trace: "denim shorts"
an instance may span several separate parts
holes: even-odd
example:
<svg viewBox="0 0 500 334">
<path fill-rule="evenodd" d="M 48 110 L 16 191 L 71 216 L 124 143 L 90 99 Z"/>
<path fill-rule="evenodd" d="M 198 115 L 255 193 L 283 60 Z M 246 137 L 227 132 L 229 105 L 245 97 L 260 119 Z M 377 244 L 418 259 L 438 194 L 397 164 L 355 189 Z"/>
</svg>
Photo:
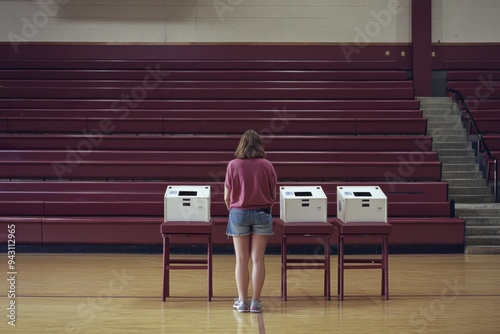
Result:
<svg viewBox="0 0 500 334">
<path fill-rule="evenodd" d="M 260 209 L 250 210 L 231 208 L 229 213 L 229 217 L 226 232 L 227 236 L 242 236 L 249 235 L 253 233 L 261 235 L 273 235 L 272 226 L 273 228 L 272 215 L 263 211 Z"/>
</svg>

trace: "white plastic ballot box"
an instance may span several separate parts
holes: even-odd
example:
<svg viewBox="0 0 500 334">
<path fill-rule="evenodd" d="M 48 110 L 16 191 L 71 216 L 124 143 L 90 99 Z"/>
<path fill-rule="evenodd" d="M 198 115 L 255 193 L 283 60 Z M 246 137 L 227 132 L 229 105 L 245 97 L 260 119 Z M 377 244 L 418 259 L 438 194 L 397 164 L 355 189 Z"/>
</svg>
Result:
<svg viewBox="0 0 500 334">
<path fill-rule="evenodd" d="M 327 197 L 320 186 L 284 186 L 280 188 L 280 218 L 284 223 L 295 222 L 327 222 Z"/>
<path fill-rule="evenodd" d="M 387 222 L 387 198 L 381 189 L 377 186 L 337 186 L 337 218 L 345 223 L 352 222 Z"/>
<path fill-rule="evenodd" d="M 211 202 L 210 193 L 210 186 L 168 186 L 165 193 L 164 200 L 164 221 L 203 221 L 210 222 L 210 206 Z"/>
</svg>

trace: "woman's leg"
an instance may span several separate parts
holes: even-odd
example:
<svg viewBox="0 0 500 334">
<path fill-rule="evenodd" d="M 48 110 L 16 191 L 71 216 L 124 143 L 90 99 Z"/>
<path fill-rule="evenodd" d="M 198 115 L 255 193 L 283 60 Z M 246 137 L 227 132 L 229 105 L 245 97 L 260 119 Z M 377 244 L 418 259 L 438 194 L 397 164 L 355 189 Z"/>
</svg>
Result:
<svg viewBox="0 0 500 334">
<path fill-rule="evenodd" d="M 260 301 L 262 291 L 265 279 L 265 252 L 269 237 L 269 235 L 263 235 L 253 234 L 252 237 L 251 256 L 253 265 L 252 268 L 252 298 L 255 300 Z"/>
<path fill-rule="evenodd" d="M 250 248 L 250 234 L 245 236 L 237 236 L 233 237 L 233 241 L 235 252 L 236 258 L 235 277 L 238 293 L 238 298 L 240 301 L 249 299 L 248 298 L 249 274 L 248 267 Z"/>
</svg>

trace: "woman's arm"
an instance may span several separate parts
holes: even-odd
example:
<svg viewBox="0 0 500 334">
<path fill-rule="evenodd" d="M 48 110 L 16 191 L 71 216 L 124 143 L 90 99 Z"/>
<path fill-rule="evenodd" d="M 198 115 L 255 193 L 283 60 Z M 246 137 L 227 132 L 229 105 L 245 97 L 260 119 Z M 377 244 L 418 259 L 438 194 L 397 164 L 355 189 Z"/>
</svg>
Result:
<svg viewBox="0 0 500 334">
<path fill-rule="evenodd" d="M 231 190 L 229 188 L 225 187 L 224 192 L 224 199 L 226 206 L 229 211 L 230 208 L 230 198 Z"/>
<path fill-rule="evenodd" d="M 276 199 L 276 186 L 274 186 L 271 190 L 271 195 L 273 199 L 273 203 L 271 205 L 271 210 L 273 206 Z"/>
</svg>

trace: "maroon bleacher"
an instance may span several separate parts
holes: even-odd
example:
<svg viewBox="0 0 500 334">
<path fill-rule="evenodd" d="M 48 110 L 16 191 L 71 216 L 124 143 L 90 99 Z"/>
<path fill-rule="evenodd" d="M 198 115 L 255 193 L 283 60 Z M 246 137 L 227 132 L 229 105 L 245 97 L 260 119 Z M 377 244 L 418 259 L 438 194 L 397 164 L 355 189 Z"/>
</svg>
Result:
<svg viewBox="0 0 500 334">
<path fill-rule="evenodd" d="M 125 133 L 140 134 L 184 134 L 188 133 L 205 134 L 240 134 L 249 129 L 264 129 L 274 127 L 283 135 L 300 134 L 306 135 L 319 134 L 367 135 L 379 134 L 396 135 L 424 135 L 426 131 L 426 120 L 422 118 L 306 118 L 295 117 L 286 119 L 264 118 L 251 117 L 250 113 L 245 117 L 233 118 L 229 115 L 225 117 L 210 117 L 210 113 L 203 117 L 181 118 L 106 118 L 114 134 L 121 134 Z M 70 118 L 48 117 L 43 118 L 33 117 L 8 117 L 0 120 L 0 127 L 7 133 L 75 133 L 90 132 L 101 127 L 102 118 Z"/>
<path fill-rule="evenodd" d="M 47 182 L 38 181 L 30 184 L 23 182 L 2 182 L 0 194 L 0 214 L 4 219 L 23 220 L 25 215 L 37 217 L 28 221 L 20 226 L 21 232 L 30 229 L 30 233 L 19 233 L 20 242 L 86 243 L 102 242 L 106 239 L 108 243 L 159 243 L 162 237 L 157 234 L 157 226 L 162 220 L 164 191 L 168 185 L 200 184 L 191 182 L 79 182 L 75 181 L 55 182 L 51 181 Z M 459 244 L 463 227 L 454 219 L 450 219 L 450 204 L 447 198 L 447 182 L 381 182 L 377 183 L 388 197 L 388 213 L 391 222 L 395 227 L 395 234 L 391 236 L 391 243 L 396 244 Z M 202 183 L 212 187 L 212 213 L 216 217 L 216 231 L 214 241 L 220 244 L 226 244 L 230 242 L 224 235 L 227 211 L 223 199 L 223 183 L 214 181 Z M 369 185 L 374 183 L 352 182 L 322 182 L 321 184 L 328 198 L 328 212 L 336 212 L 336 187 L 340 185 Z M 310 182 L 280 182 L 278 186 L 297 185 L 318 185 Z M 117 224 L 126 223 L 119 235 L 113 230 Z M 443 235 L 433 235 L 433 228 L 442 229 L 447 232 Z M 279 215 L 279 208 L 277 204 L 273 209 L 273 215 Z M 274 235 L 272 242 L 278 243 L 280 239 Z M 70 232 L 77 227 L 79 233 Z M 142 228 L 138 234 L 138 225 Z"/>
<path fill-rule="evenodd" d="M 394 227 L 391 243 L 401 245 L 464 245 L 464 219 L 453 218 L 445 181 L 441 182 L 441 164 L 432 150 L 432 137 L 426 135 L 427 123 L 413 94 L 413 83 L 406 74 L 410 67 L 408 58 L 380 56 L 387 47 L 374 45 L 347 62 L 339 47 L 334 46 L 262 45 L 194 45 L 148 46 L 32 44 L 17 56 L 0 44 L 0 97 L 0 226 L 15 222 L 18 243 L 34 244 L 161 244 L 159 225 L 163 219 L 163 197 L 166 186 L 176 184 L 210 184 L 212 188 L 212 214 L 215 218 L 214 244 L 229 244 L 224 234 L 227 212 L 222 200 L 224 172 L 243 132 L 251 127 L 261 133 L 270 159 L 277 170 L 280 185 L 321 185 L 328 196 L 328 211 L 330 218 L 336 215 L 336 186 L 350 184 L 378 184 L 388 196 L 389 218 Z M 408 47 L 395 46 L 392 54 L 399 54 Z M 274 235 L 270 243 L 279 243 L 279 236 Z M 278 203 L 272 213 L 279 215 Z"/>
</svg>

